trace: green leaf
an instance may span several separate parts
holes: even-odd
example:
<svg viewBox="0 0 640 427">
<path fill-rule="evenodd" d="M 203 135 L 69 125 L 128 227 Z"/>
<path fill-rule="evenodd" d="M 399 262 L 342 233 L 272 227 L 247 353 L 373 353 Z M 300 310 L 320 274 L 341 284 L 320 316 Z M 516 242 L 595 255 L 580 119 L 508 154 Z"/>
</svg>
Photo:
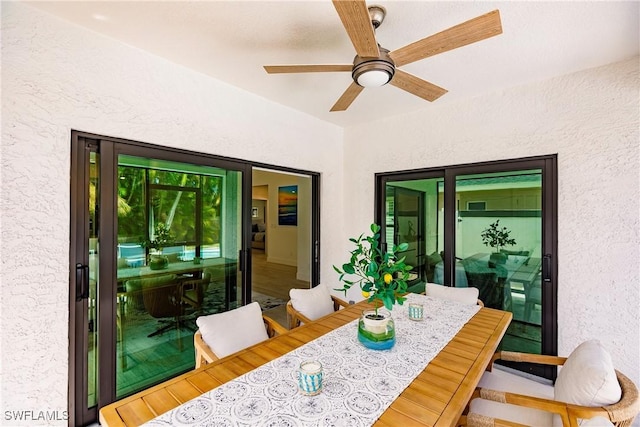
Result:
<svg viewBox="0 0 640 427">
<path fill-rule="evenodd" d="M 394 299 L 385 294 L 382 299 L 384 304 L 385 308 L 392 311 Z"/>
<path fill-rule="evenodd" d="M 378 264 L 374 261 L 373 260 L 368 264 L 367 269 L 367 274 L 373 274 L 377 272 L 379 267 L 378 268 Z"/>
<path fill-rule="evenodd" d="M 398 251 L 402 252 L 407 250 L 409 247 L 408 243 L 402 243 L 397 246 L 397 251 Z"/>
<path fill-rule="evenodd" d="M 351 274 L 355 274 L 355 270 L 353 266 L 351 264 L 347 263 L 344 263 L 342 267 L 345 273 Z"/>
</svg>

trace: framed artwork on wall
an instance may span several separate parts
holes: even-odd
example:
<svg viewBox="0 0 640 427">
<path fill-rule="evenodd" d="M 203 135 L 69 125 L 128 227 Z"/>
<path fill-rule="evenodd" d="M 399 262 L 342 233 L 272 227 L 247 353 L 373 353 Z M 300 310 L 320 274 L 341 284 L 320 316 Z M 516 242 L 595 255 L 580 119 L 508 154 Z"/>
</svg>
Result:
<svg viewBox="0 0 640 427">
<path fill-rule="evenodd" d="M 252 218 L 258 218 L 259 214 L 258 209 L 258 207 L 252 207 Z"/>
<path fill-rule="evenodd" d="M 293 185 L 289 186 L 283 186 L 278 188 L 278 225 L 286 225 L 297 226 L 297 200 L 298 196 L 297 189 L 298 185 Z"/>
</svg>

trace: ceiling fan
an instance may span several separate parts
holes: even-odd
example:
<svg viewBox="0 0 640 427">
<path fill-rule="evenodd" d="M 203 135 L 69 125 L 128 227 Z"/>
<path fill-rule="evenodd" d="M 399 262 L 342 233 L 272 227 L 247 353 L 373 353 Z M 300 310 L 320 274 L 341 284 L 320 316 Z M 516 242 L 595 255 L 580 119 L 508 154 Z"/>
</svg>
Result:
<svg viewBox="0 0 640 427">
<path fill-rule="evenodd" d="M 402 70 L 398 67 L 441 53 L 501 34 L 502 29 L 499 11 L 495 10 L 390 52 L 376 42 L 374 30 L 384 21 L 386 10 L 380 6 L 367 6 L 364 0 L 333 0 L 334 6 L 354 46 L 356 53 L 353 64 L 299 65 L 268 65 L 264 67 L 268 74 L 285 73 L 326 72 L 351 72 L 354 80 L 329 111 L 345 111 L 365 87 L 378 87 L 389 83 L 403 90 L 429 101 L 433 101 L 445 94 L 447 90 Z"/>
</svg>

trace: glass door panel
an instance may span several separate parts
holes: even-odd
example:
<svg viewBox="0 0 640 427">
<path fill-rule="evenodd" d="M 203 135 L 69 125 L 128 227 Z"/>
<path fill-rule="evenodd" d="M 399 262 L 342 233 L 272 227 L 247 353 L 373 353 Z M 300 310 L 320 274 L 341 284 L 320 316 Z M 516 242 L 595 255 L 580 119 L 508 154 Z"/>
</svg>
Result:
<svg viewBox="0 0 640 427">
<path fill-rule="evenodd" d="M 196 329 L 195 320 L 198 316 L 226 311 L 241 304 L 242 292 L 239 256 L 242 245 L 242 172 L 175 162 L 121 155 L 118 159 L 117 248 L 116 337 L 116 399 L 121 398 L 194 368 L 193 334 Z"/>
<path fill-rule="evenodd" d="M 99 240 L 98 205 L 100 181 L 98 162 L 99 153 L 94 152 L 90 152 L 89 165 L 89 196 L 88 200 L 89 224 L 88 244 L 89 274 L 89 292 L 87 300 L 87 311 L 86 316 L 88 320 L 86 344 L 87 356 L 87 407 L 91 408 L 97 405 L 97 372 L 98 354 L 97 347 L 98 343 L 97 330 L 98 315 L 97 292 L 99 277 Z"/>
<path fill-rule="evenodd" d="M 513 320 L 502 343 L 502 349 L 540 354 L 542 343 L 542 290 L 541 286 L 542 246 L 542 169 L 468 175 L 457 175 L 456 180 L 456 235 L 455 239 L 456 287 L 475 287 L 479 289 L 479 297 L 487 307 L 513 312 Z M 457 274 L 460 269 L 464 274 Z"/>
<path fill-rule="evenodd" d="M 443 275 L 442 252 L 444 248 L 443 229 L 442 224 L 444 212 L 442 178 L 403 181 L 386 182 L 385 225 L 386 242 L 392 242 L 397 245 L 401 243 L 409 243 L 409 250 L 402 255 L 407 257 L 406 262 L 413 267 L 409 284 L 409 292 L 423 292 L 425 283 L 429 282 L 444 283 Z"/>
</svg>

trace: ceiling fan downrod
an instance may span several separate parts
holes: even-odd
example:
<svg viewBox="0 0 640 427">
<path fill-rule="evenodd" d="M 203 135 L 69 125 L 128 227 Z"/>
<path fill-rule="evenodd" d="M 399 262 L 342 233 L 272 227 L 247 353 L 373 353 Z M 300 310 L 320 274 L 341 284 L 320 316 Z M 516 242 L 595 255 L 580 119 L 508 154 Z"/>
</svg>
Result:
<svg viewBox="0 0 640 427">
<path fill-rule="evenodd" d="M 374 29 L 377 29 L 383 22 L 386 15 L 386 10 L 384 7 L 377 5 L 373 5 L 368 7 L 369 15 Z"/>
</svg>

